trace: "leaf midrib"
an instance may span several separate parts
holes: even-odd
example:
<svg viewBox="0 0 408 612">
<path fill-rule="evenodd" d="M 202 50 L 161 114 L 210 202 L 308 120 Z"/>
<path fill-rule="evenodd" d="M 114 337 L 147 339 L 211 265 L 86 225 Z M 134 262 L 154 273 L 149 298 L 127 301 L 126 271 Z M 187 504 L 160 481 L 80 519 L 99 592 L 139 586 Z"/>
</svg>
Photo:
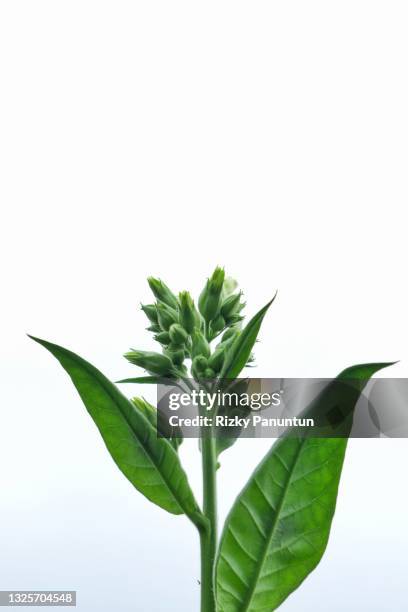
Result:
<svg viewBox="0 0 408 612">
<path fill-rule="evenodd" d="M 266 540 L 266 542 L 263 553 L 257 567 L 257 571 L 253 581 L 253 585 L 249 593 L 246 598 L 242 612 L 246 612 L 248 611 L 255 593 L 257 584 L 267 555 L 270 544 L 275 534 L 276 527 L 279 521 L 280 513 L 284 504 L 289 488 L 292 482 L 292 477 L 294 473 L 296 465 L 305 442 L 303 438 L 295 455 L 290 476 L 284 488 L 283 494 L 276 510 L 274 523 L 269 536 Z"/>
</svg>

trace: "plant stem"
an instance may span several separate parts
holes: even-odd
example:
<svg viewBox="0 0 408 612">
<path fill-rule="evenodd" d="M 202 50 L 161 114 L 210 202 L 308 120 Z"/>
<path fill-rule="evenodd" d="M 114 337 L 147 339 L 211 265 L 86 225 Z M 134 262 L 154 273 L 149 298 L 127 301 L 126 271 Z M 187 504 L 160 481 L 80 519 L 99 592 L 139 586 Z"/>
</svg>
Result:
<svg viewBox="0 0 408 612">
<path fill-rule="evenodd" d="M 215 440 L 212 436 L 212 432 L 203 428 L 201 441 L 203 480 L 203 512 L 207 522 L 206 528 L 200 531 L 201 558 L 201 612 L 215 612 L 214 566 L 217 544 L 217 503 L 216 480 L 216 466 L 217 462 L 216 455 Z"/>
</svg>

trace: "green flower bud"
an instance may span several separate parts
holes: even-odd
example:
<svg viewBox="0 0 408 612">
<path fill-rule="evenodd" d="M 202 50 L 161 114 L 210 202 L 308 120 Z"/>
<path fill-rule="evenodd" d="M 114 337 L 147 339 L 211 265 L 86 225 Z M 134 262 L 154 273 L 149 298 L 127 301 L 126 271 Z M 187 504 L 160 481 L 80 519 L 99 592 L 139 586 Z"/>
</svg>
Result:
<svg viewBox="0 0 408 612">
<path fill-rule="evenodd" d="M 231 277 L 226 277 L 223 284 L 223 289 L 222 294 L 224 299 L 225 298 L 232 294 L 237 288 L 238 286 L 238 282 L 234 279 Z"/>
<path fill-rule="evenodd" d="M 200 328 L 200 316 L 195 307 L 194 302 L 190 295 L 188 291 L 184 291 L 179 294 L 179 299 L 180 307 L 179 305 L 180 315 L 180 323 L 190 335 L 196 327 Z"/>
<path fill-rule="evenodd" d="M 203 376 L 208 363 L 206 358 L 200 355 L 194 358 L 192 364 L 192 368 L 191 368 L 193 376 L 196 378 L 202 377 Z"/>
<path fill-rule="evenodd" d="M 239 335 L 240 334 L 240 330 L 234 329 L 234 334 L 230 336 L 225 340 L 224 339 L 224 335 L 221 342 L 216 347 L 216 351 L 222 348 L 226 351 L 225 352 L 229 349 Z"/>
<path fill-rule="evenodd" d="M 226 323 L 229 325 L 234 325 L 241 322 L 244 318 L 243 316 L 236 313 L 226 318 Z"/>
<path fill-rule="evenodd" d="M 208 366 L 214 370 L 214 372 L 219 372 L 222 368 L 225 356 L 225 351 L 226 349 L 224 345 L 220 345 L 208 359 Z"/>
<path fill-rule="evenodd" d="M 192 336 L 192 357 L 193 359 L 198 356 L 203 356 L 208 358 L 210 354 L 210 347 L 208 342 L 202 332 L 195 329 Z"/>
<path fill-rule="evenodd" d="M 182 345 L 187 341 L 188 337 L 188 335 L 186 331 L 180 324 L 176 323 L 172 324 L 169 330 L 169 334 L 172 342 L 176 344 Z"/>
<path fill-rule="evenodd" d="M 207 322 L 209 322 L 217 316 L 219 309 L 225 273 L 223 269 L 217 267 L 209 280 L 208 278 L 206 285 L 199 298 L 199 311 Z"/>
<path fill-rule="evenodd" d="M 146 329 L 154 333 L 159 333 L 163 330 L 162 329 L 159 324 L 153 324 L 146 328 Z"/>
<path fill-rule="evenodd" d="M 183 349 L 184 348 L 177 348 L 176 350 L 170 347 L 165 351 L 165 355 L 167 355 L 175 365 L 180 366 L 183 362 L 185 358 L 185 353 Z"/>
<path fill-rule="evenodd" d="M 206 368 L 204 373 L 204 377 L 209 380 L 214 378 L 215 376 L 215 372 L 210 368 Z"/>
<path fill-rule="evenodd" d="M 164 346 L 165 346 L 169 345 L 171 341 L 170 334 L 167 332 L 160 332 L 153 338 L 157 341 Z"/>
<path fill-rule="evenodd" d="M 127 360 L 131 363 L 141 367 L 148 371 L 149 373 L 164 376 L 172 375 L 174 370 L 172 362 L 168 356 L 154 352 L 132 350 L 124 355 Z"/>
<path fill-rule="evenodd" d="M 154 304 L 145 305 L 141 304 L 141 308 L 148 318 L 153 324 L 157 324 L 158 322 L 158 317 L 156 305 Z"/>
<path fill-rule="evenodd" d="M 200 372 L 204 372 L 208 364 L 208 361 L 204 356 L 200 355 L 193 359 L 192 365 Z"/>
<path fill-rule="evenodd" d="M 222 337 L 222 343 L 223 343 L 229 339 L 234 337 L 238 335 L 239 334 L 239 330 L 236 327 L 232 326 L 233 327 L 229 327 L 224 333 Z"/>
<path fill-rule="evenodd" d="M 218 315 L 212 322 L 211 320 L 210 327 L 211 335 L 214 337 L 219 333 L 225 328 L 225 320 L 223 316 L 222 315 Z"/>
<path fill-rule="evenodd" d="M 152 291 L 158 301 L 168 305 L 172 308 L 177 310 L 178 306 L 178 302 L 176 297 L 170 289 L 159 279 L 149 277 L 147 280 Z"/>
<path fill-rule="evenodd" d="M 165 331 L 168 331 L 172 324 L 177 322 L 178 316 L 177 312 L 165 304 L 159 302 L 157 305 L 158 318 L 161 329 Z"/>
<path fill-rule="evenodd" d="M 238 312 L 240 304 L 241 293 L 236 293 L 238 294 L 233 294 L 226 298 L 223 302 L 221 308 L 221 313 L 226 319 L 233 314 Z"/>
</svg>

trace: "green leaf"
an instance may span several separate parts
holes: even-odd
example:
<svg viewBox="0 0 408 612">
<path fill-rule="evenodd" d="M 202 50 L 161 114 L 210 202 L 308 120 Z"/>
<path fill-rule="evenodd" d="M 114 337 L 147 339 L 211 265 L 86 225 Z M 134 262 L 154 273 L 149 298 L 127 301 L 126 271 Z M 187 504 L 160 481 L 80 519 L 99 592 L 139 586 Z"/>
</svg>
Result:
<svg viewBox="0 0 408 612">
<path fill-rule="evenodd" d="M 273 299 L 259 311 L 248 323 L 242 331 L 233 342 L 227 352 L 223 368 L 220 375 L 220 379 L 232 379 L 237 377 L 245 366 L 250 356 L 255 343 L 264 317 L 266 313 L 276 296 L 276 293 Z"/>
<path fill-rule="evenodd" d="M 64 348 L 40 339 L 30 336 L 34 340 L 46 348 L 54 355 L 71 378 L 87 410 L 97 426 L 113 459 L 121 471 L 136 488 L 151 501 L 171 513 L 176 514 L 186 514 L 197 526 L 201 521 L 201 515 L 176 452 L 170 443 L 165 438 L 158 438 L 156 430 L 148 419 L 97 369 L 79 356 Z"/>
<path fill-rule="evenodd" d="M 226 353 L 223 367 L 220 376 L 219 384 L 222 388 L 225 383 L 229 384 L 226 379 L 233 379 L 238 377 L 243 368 L 248 365 L 248 361 L 250 360 L 253 347 L 255 343 L 264 317 L 270 306 L 276 298 L 276 295 L 251 319 L 243 330 L 237 336 Z M 216 441 L 216 451 L 217 457 L 223 452 L 235 444 L 240 434 L 239 428 L 237 428 L 236 435 L 232 436 L 230 431 L 223 436 L 218 437 Z"/>
<path fill-rule="evenodd" d="M 170 379 L 157 376 L 142 376 L 140 377 L 128 378 L 116 381 L 117 384 L 121 384 L 125 383 L 136 384 L 174 384 Z"/>
<path fill-rule="evenodd" d="M 144 399 L 136 397 L 131 399 L 132 402 L 136 407 L 149 421 L 158 432 L 162 436 L 168 440 L 176 451 L 183 441 L 183 436 L 181 428 L 172 426 L 169 424 L 168 420 L 164 418 L 162 412 L 158 410 L 143 398 Z"/>
<path fill-rule="evenodd" d="M 338 488 L 348 437 L 313 438 L 287 435 L 277 441 L 255 471 L 235 502 L 225 524 L 220 545 L 216 570 L 218 612 L 258 612 L 275 610 L 301 583 L 318 564 L 325 550 L 335 509 Z M 378 370 L 390 364 L 356 365 L 340 374 L 337 381 L 351 380 L 351 384 L 345 385 L 342 406 L 347 424 L 347 429 L 351 427 L 354 407 L 368 378 Z M 310 415 L 323 413 L 330 391 L 324 390 L 304 413 Z M 341 435 L 348 435 L 341 425 Z"/>
<path fill-rule="evenodd" d="M 242 425 L 238 425 L 232 428 L 233 427 L 227 426 L 218 426 L 216 431 L 217 435 L 215 444 L 216 448 L 216 455 L 218 459 L 220 454 L 235 444 L 235 443 L 242 433 Z M 217 415 L 232 418 L 236 417 L 238 419 L 244 418 L 249 416 L 251 412 L 247 407 L 240 405 L 238 399 L 234 404 L 233 397 L 227 406 L 219 406 L 217 410 Z M 227 391 L 238 396 L 248 391 L 248 379 L 236 379 L 226 387 L 225 391 Z"/>
</svg>

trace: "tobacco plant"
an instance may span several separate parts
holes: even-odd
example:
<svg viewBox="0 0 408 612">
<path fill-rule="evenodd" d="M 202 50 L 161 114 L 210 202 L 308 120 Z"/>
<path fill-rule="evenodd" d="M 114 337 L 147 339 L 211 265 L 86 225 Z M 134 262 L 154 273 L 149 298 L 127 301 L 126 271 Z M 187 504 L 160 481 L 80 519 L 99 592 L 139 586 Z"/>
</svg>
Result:
<svg viewBox="0 0 408 612">
<path fill-rule="evenodd" d="M 338 488 L 348 436 L 320 438 L 285 435 L 276 441 L 239 494 L 225 522 L 219 540 L 217 520 L 217 472 L 220 454 L 236 441 L 235 437 L 218 438 L 207 433 L 200 440 L 203 482 L 203 501 L 201 507 L 195 499 L 179 457 L 180 435 L 164 437 L 160 434 L 160 415 L 154 406 L 140 398 L 127 399 L 115 385 L 91 364 L 65 348 L 37 338 L 32 338 L 51 352 L 70 376 L 87 410 L 98 428 L 115 463 L 136 489 L 149 500 L 172 514 L 186 516 L 198 531 L 201 549 L 201 612 L 264 612 L 276 610 L 318 564 L 325 550 L 334 513 Z M 120 381 L 140 384 L 193 379 L 229 380 L 237 378 L 253 360 L 252 352 L 264 317 L 273 300 L 269 301 L 245 326 L 243 311 L 245 304 L 234 280 L 225 277 L 224 269 L 216 268 L 200 295 L 196 304 L 187 290 L 175 295 L 160 279 L 148 278 L 156 302 L 141 306 L 149 322 L 149 330 L 161 347 L 160 353 L 132 349 L 124 355 L 129 362 L 146 370 L 146 375 Z M 350 417 L 367 380 L 387 363 L 373 363 L 354 366 L 343 371 L 336 380 L 351 381 L 347 402 Z M 329 391 L 323 391 L 311 410 L 319 411 L 327 401 Z"/>
</svg>

